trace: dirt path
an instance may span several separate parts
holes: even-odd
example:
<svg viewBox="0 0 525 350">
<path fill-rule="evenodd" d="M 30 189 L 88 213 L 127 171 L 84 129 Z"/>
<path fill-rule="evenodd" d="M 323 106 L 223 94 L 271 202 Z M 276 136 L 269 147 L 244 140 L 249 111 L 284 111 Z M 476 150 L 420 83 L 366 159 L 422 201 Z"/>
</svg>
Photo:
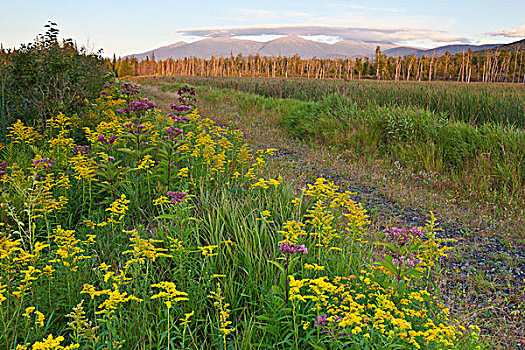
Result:
<svg viewBox="0 0 525 350">
<path fill-rule="evenodd" d="M 464 214 L 465 208 L 449 208 L 436 205 L 433 211 L 441 225 L 440 238 L 452 238 L 458 242 L 450 243 L 454 248 L 442 262 L 443 268 L 442 276 L 437 281 L 440 286 L 444 302 L 450 307 L 452 316 L 467 324 L 477 324 L 497 348 L 525 349 L 525 247 L 508 242 L 486 234 L 484 227 L 476 227 L 452 219 Z M 343 151 L 317 146 L 311 146 L 285 136 L 278 116 L 261 113 L 247 115 L 231 101 L 218 101 L 206 98 L 206 91 L 200 91 L 199 108 L 202 114 L 224 126 L 234 127 L 243 131 L 248 141 L 257 149 L 274 148 L 279 149 L 270 163 L 274 174 L 280 174 L 294 183 L 298 187 L 319 177 L 329 179 L 345 190 L 356 192 L 355 200 L 363 204 L 371 216 L 375 230 L 383 229 L 387 224 L 395 226 L 424 226 L 429 216 L 429 208 L 419 204 L 428 202 L 419 200 L 419 196 L 427 196 L 427 200 L 439 203 L 444 199 L 433 193 L 425 193 L 425 190 L 409 184 L 390 184 L 383 171 L 351 160 Z M 176 100 L 176 94 L 161 91 L 157 86 L 143 85 L 144 91 L 162 108 L 168 111 L 168 106 Z"/>
</svg>

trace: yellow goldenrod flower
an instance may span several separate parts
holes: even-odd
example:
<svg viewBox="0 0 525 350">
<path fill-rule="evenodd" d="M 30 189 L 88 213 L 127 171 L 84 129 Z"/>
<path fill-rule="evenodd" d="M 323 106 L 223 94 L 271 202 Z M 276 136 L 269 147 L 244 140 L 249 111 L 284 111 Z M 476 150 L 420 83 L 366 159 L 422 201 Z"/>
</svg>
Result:
<svg viewBox="0 0 525 350">
<path fill-rule="evenodd" d="M 218 253 L 213 253 L 213 250 L 219 247 L 217 246 L 219 245 L 211 245 L 207 246 L 198 247 L 201 251 L 203 256 L 206 257 L 208 257 L 218 255 Z"/>
<path fill-rule="evenodd" d="M 34 307 L 27 307 L 24 314 L 22 314 L 22 316 L 28 319 L 32 316 L 31 315 L 36 308 Z"/>
<path fill-rule="evenodd" d="M 45 318 L 44 314 L 37 310 L 35 313 L 37 315 L 37 319 L 36 323 L 39 327 L 43 327 L 44 326 L 44 322 Z"/>
<path fill-rule="evenodd" d="M 190 319 L 194 314 L 194 311 L 193 311 L 189 313 L 185 313 L 185 316 L 186 317 L 178 319 L 181 321 L 180 326 L 182 326 L 183 327 L 191 322 Z"/>
<path fill-rule="evenodd" d="M 321 266 L 314 263 L 315 264 L 306 264 L 308 263 L 304 264 L 304 268 L 307 269 L 317 271 L 322 271 L 326 268 L 323 266 Z"/>
<path fill-rule="evenodd" d="M 169 282 L 164 281 L 159 283 L 151 285 L 152 289 L 154 287 L 159 288 L 163 290 L 156 294 L 151 297 L 151 299 L 161 298 L 166 300 L 164 302 L 169 310 L 172 306 L 172 302 L 185 301 L 190 300 L 185 297 L 189 295 L 185 292 L 177 291 L 175 283 Z"/>
</svg>

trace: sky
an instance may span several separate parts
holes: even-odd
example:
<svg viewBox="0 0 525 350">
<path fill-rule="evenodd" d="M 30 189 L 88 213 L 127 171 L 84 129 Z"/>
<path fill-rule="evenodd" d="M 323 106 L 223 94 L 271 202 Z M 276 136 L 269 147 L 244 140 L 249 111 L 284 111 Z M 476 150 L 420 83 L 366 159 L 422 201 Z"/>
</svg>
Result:
<svg viewBox="0 0 525 350">
<path fill-rule="evenodd" d="M 109 57 L 140 53 L 180 41 L 193 42 L 201 39 L 219 36 L 265 41 L 292 34 L 308 39 L 331 43 L 343 40 L 386 42 L 402 45 L 427 48 L 459 43 L 481 44 L 492 43 L 508 43 L 525 38 L 525 0 L 486 1 L 482 0 L 449 0 L 431 1 L 421 0 L 377 1 L 289 0 L 241 1 L 231 0 L 211 1 L 189 0 L 126 0 L 0 0 L 0 43 L 7 48 L 17 47 L 22 43 L 32 42 L 37 34 L 45 32 L 44 25 L 50 20 L 57 23 L 60 30 L 60 37 L 73 39 L 93 52 L 103 49 L 103 55 Z"/>
</svg>

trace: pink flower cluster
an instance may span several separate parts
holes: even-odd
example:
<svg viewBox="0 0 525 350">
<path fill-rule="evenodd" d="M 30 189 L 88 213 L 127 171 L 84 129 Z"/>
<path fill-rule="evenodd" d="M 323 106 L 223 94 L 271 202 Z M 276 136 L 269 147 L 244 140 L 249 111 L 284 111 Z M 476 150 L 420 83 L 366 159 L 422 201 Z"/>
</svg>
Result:
<svg viewBox="0 0 525 350">
<path fill-rule="evenodd" d="M 289 242 L 285 242 L 278 244 L 279 246 L 279 251 L 286 254 L 293 255 L 298 253 L 307 254 L 308 251 L 306 247 L 303 245 L 290 244 Z"/>
<path fill-rule="evenodd" d="M 172 140 L 183 133 L 183 130 L 171 126 L 169 127 L 168 127 L 164 130 L 167 132 L 167 136 L 164 136 L 164 139 L 168 139 Z"/>
<path fill-rule="evenodd" d="M 149 99 L 145 98 L 142 100 L 130 101 L 129 104 L 129 110 L 139 112 L 151 109 L 158 107 L 152 102 L 148 101 L 148 100 Z"/>
<path fill-rule="evenodd" d="M 170 202 L 173 204 L 175 204 L 183 202 L 186 197 L 188 196 L 186 193 L 182 192 L 168 191 L 166 195 L 169 197 L 170 197 Z"/>
<path fill-rule="evenodd" d="M 401 266 L 405 265 L 407 267 L 413 267 L 418 264 L 421 263 L 421 259 L 418 258 L 408 257 L 402 255 L 397 258 L 392 259 L 392 263 L 397 266 Z"/>
<path fill-rule="evenodd" d="M 382 230 L 390 236 L 391 236 L 394 241 L 394 243 L 401 247 L 405 246 L 411 240 L 416 238 L 420 238 L 425 234 L 422 230 L 415 228 L 397 228 L 391 227 L 393 228 L 389 228 Z"/>
<path fill-rule="evenodd" d="M 129 96 L 131 96 L 137 94 L 138 94 L 139 90 L 138 91 L 138 86 L 135 85 L 130 83 L 124 82 L 125 83 L 121 83 L 120 86 L 123 90 L 120 91 L 120 92 Z"/>
</svg>

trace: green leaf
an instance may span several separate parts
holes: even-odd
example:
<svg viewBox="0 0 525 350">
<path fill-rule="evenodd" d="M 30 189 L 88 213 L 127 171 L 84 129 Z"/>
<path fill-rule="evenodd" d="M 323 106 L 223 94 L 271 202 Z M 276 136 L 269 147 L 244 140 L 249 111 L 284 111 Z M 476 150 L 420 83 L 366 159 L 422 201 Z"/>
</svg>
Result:
<svg viewBox="0 0 525 350">
<path fill-rule="evenodd" d="M 410 269 L 405 272 L 405 275 L 409 275 L 417 279 L 421 278 L 422 276 L 421 272 L 415 269 Z"/>
<path fill-rule="evenodd" d="M 274 265 L 280 269 L 283 274 L 285 274 L 285 269 L 282 265 L 277 262 L 270 260 L 268 260 L 268 262 Z"/>
<path fill-rule="evenodd" d="M 388 248 L 392 251 L 397 251 L 397 247 L 394 244 L 390 243 L 381 242 L 377 242 L 374 244 L 379 245 L 386 246 Z"/>
</svg>

